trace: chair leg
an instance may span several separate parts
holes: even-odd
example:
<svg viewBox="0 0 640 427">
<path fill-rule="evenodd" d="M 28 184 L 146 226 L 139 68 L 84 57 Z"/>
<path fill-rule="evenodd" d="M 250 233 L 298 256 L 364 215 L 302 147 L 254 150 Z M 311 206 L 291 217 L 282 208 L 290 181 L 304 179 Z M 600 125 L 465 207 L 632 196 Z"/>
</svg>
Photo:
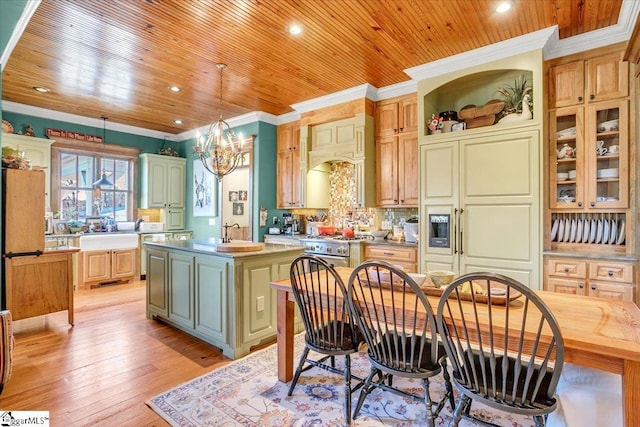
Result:
<svg viewBox="0 0 640 427">
<path fill-rule="evenodd" d="M 303 366 L 306 360 L 307 356 L 309 352 L 309 349 L 306 345 L 305 347 L 302 354 L 297 368 L 293 378 L 288 392 L 288 396 L 291 396 L 293 391 L 302 371 Z"/>
<path fill-rule="evenodd" d="M 360 392 L 359 398 L 356 407 L 355 411 L 354 411 L 352 419 L 356 419 L 359 412 L 366 397 L 374 388 L 371 384 L 373 376 L 379 371 L 373 367 L 366 379 L 364 384 Z"/>
<path fill-rule="evenodd" d="M 541 415 L 537 415 L 533 417 L 536 427 L 544 427 L 546 424 L 545 417 Z"/>
<path fill-rule="evenodd" d="M 441 360 L 441 365 L 443 369 L 443 375 L 445 383 L 446 392 L 448 396 L 452 412 L 455 407 L 455 399 L 452 386 L 451 379 L 449 373 L 447 369 L 447 364 L 446 359 Z"/>
<path fill-rule="evenodd" d="M 345 415 L 347 427 L 351 425 L 351 366 L 350 355 L 346 353 L 345 358 L 345 390 L 346 406 Z"/>
<path fill-rule="evenodd" d="M 452 415 L 452 418 L 449 424 L 449 427 L 457 427 L 461 419 L 463 414 L 463 410 L 470 402 L 470 398 L 462 393 L 458 402 Z"/>
<path fill-rule="evenodd" d="M 434 413 L 432 409 L 433 403 L 430 394 L 429 381 L 426 377 L 422 382 L 424 397 L 424 402 L 426 406 L 428 419 L 429 427 L 435 427 L 435 417 Z"/>
</svg>

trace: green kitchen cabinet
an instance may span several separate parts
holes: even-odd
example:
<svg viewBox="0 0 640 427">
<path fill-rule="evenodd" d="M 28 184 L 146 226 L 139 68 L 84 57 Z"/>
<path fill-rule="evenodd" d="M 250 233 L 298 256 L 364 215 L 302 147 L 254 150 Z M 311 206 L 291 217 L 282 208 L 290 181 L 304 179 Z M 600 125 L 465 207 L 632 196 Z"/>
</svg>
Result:
<svg viewBox="0 0 640 427">
<path fill-rule="evenodd" d="M 168 300 L 167 291 L 168 283 L 167 279 L 168 255 L 167 251 L 161 251 L 150 249 L 146 252 L 147 262 L 147 267 L 148 273 L 146 278 L 147 290 L 147 317 L 150 318 L 156 315 L 164 318 L 168 318 Z"/>
<path fill-rule="evenodd" d="M 193 254 L 171 253 L 168 255 L 169 269 L 169 284 L 168 288 L 169 296 L 169 319 L 176 323 L 189 328 L 195 328 L 194 303 L 194 276 L 193 272 L 194 266 Z"/>
<path fill-rule="evenodd" d="M 195 330 L 223 343 L 229 344 L 229 328 L 228 321 L 229 317 L 228 290 L 227 286 L 230 266 L 228 261 L 215 259 L 205 256 L 195 256 L 195 293 L 196 309 Z"/>
</svg>

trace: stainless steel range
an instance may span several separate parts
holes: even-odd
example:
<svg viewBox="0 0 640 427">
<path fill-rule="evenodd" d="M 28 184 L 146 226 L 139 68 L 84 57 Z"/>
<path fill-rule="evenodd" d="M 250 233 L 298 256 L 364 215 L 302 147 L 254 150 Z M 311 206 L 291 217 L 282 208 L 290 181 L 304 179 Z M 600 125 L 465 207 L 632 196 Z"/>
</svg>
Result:
<svg viewBox="0 0 640 427">
<path fill-rule="evenodd" d="M 310 237 L 308 238 L 301 238 L 300 243 L 307 247 L 306 248 L 305 253 L 315 255 L 323 259 L 335 267 L 343 266 L 348 267 L 349 265 L 349 241 L 337 240 L 330 237 L 326 238 L 318 237 Z"/>
<path fill-rule="evenodd" d="M 348 267 L 350 263 L 350 243 L 354 243 L 358 244 L 362 241 L 373 237 L 368 236 L 358 236 L 354 238 L 350 238 L 332 237 L 309 237 L 300 239 L 300 243 L 307 247 L 304 253 L 315 255 L 323 259 L 336 267 L 344 266 Z"/>
</svg>

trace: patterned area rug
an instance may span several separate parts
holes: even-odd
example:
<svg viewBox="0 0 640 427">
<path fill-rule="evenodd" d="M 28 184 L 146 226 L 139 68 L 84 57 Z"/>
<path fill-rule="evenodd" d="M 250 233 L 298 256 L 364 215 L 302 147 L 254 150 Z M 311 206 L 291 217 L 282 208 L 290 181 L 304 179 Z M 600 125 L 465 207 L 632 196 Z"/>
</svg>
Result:
<svg viewBox="0 0 640 427">
<path fill-rule="evenodd" d="M 287 396 L 289 384 L 284 384 L 277 379 L 277 359 L 276 346 L 272 345 L 159 395 L 146 403 L 172 426 L 329 426 L 345 426 L 343 410 L 344 394 L 344 382 L 342 377 L 317 368 L 302 373 L 291 397 Z M 386 392 L 376 390 L 368 396 L 357 419 L 352 422 L 352 426 L 426 426 L 426 410 L 424 404 Z M 475 402 L 472 411 L 478 416 L 500 426 L 511 427 L 530 427 L 534 425 L 531 418 L 499 412 Z M 366 352 L 352 356 L 352 373 L 364 379 L 370 370 Z M 432 397 L 439 400 L 445 391 L 438 375 L 431 383 Z M 436 421 L 437 426 L 448 426 L 452 410 L 447 404 Z M 394 384 L 414 390 L 421 390 L 418 381 L 394 378 Z M 296 355 L 300 354 L 304 345 L 304 334 L 299 334 L 295 339 Z M 459 426 L 476 426 L 476 423 L 463 419 Z M 354 409 L 359 395 L 358 391 L 352 395 Z M 336 358 L 336 364 L 344 358 Z M 297 367 L 298 359 L 297 355 L 295 361 Z"/>
</svg>

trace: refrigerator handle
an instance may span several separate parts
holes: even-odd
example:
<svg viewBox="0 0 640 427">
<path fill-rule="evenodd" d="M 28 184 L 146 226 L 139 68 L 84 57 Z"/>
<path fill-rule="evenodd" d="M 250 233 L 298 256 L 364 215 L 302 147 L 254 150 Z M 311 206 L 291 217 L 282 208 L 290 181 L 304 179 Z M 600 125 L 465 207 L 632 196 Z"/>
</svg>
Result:
<svg viewBox="0 0 640 427">
<path fill-rule="evenodd" d="M 4 257 L 10 259 L 15 257 L 30 256 L 41 256 L 44 252 L 40 250 L 35 250 L 37 251 L 29 252 L 21 252 L 15 253 L 11 252 L 4 254 Z"/>
<path fill-rule="evenodd" d="M 450 230 L 450 232 L 453 237 L 453 244 L 454 254 L 458 254 L 457 241 L 457 215 L 458 209 L 454 207 L 454 217 L 452 223 L 453 228 L 452 233 Z"/>
<path fill-rule="evenodd" d="M 460 215 L 458 219 L 460 223 L 459 225 L 460 235 L 460 254 L 462 255 L 464 254 L 463 247 L 463 233 L 462 224 L 462 214 L 464 213 L 464 209 L 461 208 L 460 211 Z"/>
</svg>

